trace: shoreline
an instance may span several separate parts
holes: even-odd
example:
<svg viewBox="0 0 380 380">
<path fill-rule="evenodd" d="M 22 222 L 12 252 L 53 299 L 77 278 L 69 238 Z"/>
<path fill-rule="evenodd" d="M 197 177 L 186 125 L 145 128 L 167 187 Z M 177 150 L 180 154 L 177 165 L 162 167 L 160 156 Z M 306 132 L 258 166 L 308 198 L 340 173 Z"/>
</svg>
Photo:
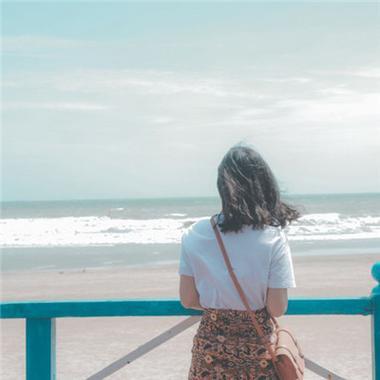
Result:
<svg viewBox="0 0 380 380">
<path fill-rule="evenodd" d="M 106 247 L 43 247 L 31 248 L 17 247 L 0 249 L 0 274 L 13 273 L 51 272 L 62 271 L 66 272 L 78 270 L 117 270 L 122 267 L 123 270 L 178 265 L 180 244 L 153 244 L 148 247 L 137 244 L 129 244 Z M 293 259 L 325 257 L 325 259 L 346 256 L 359 256 L 378 255 L 380 244 L 380 239 L 372 239 L 364 243 L 359 240 L 330 242 L 301 242 L 301 246 L 296 242 L 290 242 L 291 251 Z"/>
<path fill-rule="evenodd" d="M 162 260 L 160 261 L 152 262 L 152 261 L 144 263 L 125 265 L 127 264 L 118 265 L 115 262 L 109 265 L 69 267 L 65 268 L 56 268 L 44 269 L 40 267 L 28 269 L 10 270 L 2 270 L 0 265 L 0 274 L 13 274 L 22 273 L 26 274 L 33 273 L 60 272 L 72 272 L 84 270 L 115 270 L 142 269 L 152 269 L 165 266 L 169 267 L 178 265 L 179 260 Z M 369 256 L 378 256 L 380 260 L 379 247 L 375 250 L 361 253 L 344 251 L 344 253 L 332 253 L 328 252 L 324 253 L 310 253 L 296 254 L 292 253 L 293 260 L 312 259 L 316 259 L 317 261 L 319 256 L 325 260 L 330 258 L 334 260 L 341 257 L 358 255 L 356 257 Z"/>
</svg>

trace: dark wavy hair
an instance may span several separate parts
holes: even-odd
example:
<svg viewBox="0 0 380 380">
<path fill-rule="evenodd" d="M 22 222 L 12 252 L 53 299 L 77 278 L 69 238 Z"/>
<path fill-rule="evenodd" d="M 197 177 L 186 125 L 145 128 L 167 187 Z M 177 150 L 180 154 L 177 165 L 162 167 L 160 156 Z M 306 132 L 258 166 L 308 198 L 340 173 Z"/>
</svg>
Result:
<svg viewBox="0 0 380 380">
<path fill-rule="evenodd" d="M 283 202 L 280 198 L 280 191 L 276 180 L 272 171 L 266 162 L 257 151 L 250 146 L 239 143 L 228 150 L 218 167 L 217 187 L 222 203 L 222 209 L 223 217 L 221 223 L 218 219 L 218 224 L 222 232 L 228 232 L 230 231 L 239 232 L 244 225 L 252 225 L 252 229 L 262 229 L 267 225 L 284 227 L 301 216 L 300 212 L 295 208 Z"/>
</svg>

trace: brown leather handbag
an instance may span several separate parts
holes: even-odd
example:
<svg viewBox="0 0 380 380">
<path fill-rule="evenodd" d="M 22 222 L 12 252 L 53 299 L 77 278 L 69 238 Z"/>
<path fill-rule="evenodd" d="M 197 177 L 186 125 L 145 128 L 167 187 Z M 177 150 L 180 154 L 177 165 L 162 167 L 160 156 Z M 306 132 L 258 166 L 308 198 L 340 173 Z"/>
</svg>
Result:
<svg viewBox="0 0 380 380">
<path fill-rule="evenodd" d="M 288 328 L 280 327 L 276 319 L 271 315 L 271 319 L 274 325 L 273 335 L 275 339 L 273 341 L 266 336 L 256 318 L 256 314 L 250 307 L 247 298 L 240 285 L 233 270 L 223 242 L 215 220 L 213 215 L 211 221 L 218 243 L 220 247 L 226 264 L 234 284 L 252 320 L 254 326 L 259 335 L 262 342 L 267 349 L 268 359 L 272 360 L 276 372 L 280 380 L 304 380 L 305 360 L 299 344 Z"/>
</svg>

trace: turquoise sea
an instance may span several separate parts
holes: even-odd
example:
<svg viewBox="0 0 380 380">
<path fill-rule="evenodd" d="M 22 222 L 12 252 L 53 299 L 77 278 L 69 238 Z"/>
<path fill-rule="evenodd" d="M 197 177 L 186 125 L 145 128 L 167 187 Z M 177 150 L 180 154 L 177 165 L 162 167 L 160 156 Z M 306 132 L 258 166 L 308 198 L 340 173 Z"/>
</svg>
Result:
<svg viewBox="0 0 380 380">
<path fill-rule="evenodd" d="M 49 201 L 19 202 L 1 202 L 0 234 L 1 262 L 1 271 L 38 270 L 51 270 L 98 267 L 160 265 L 178 262 L 180 247 L 179 242 L 183 230 L 200 218 L 216 213 L 220 211 L 220 200 L 216 197 L 200 197 L 194 198 L 136 199 Z M 286 228 L 293 255 L 363 254 L 368 253 L 380 254 L 380 193 L 362 194 L 284 195 L 284 199 L 298 208 L 302 214 L 302 218 Z"/>
</svg>

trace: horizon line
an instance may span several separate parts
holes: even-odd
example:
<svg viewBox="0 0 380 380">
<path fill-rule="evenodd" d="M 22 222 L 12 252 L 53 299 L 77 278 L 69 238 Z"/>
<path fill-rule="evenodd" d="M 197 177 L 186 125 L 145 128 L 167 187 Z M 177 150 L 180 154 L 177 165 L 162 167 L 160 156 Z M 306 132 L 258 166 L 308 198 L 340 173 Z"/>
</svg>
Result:
<svg viewBox="0 0 380 380">
<path fill-rule="evenodd" d="M 194 196 L 190 195 L 188 196 L 176 196 L 154 197 L 140 197 L 118 198 L 90 198 L 86 199 L 82 198 L 68 199 L 55 199 L 21 200 L 0 200 L 0 204 L 11 203 L 21 203 L 44 202 L 68 202 L 91 201 L 125 201 L 132 200 L 130 201 L 141 200 L 169 200 L 192 199 L 207 198 L 211 199 L 213 198 L 218 199 L 220 195 L 214 195 Z M 311 196 L 334 195 L 380 195 L 380 192 L 342 192 L 320 193 L 289 193 L 280 191 L 280 195 L 285 196 Z"/>
</svg>

